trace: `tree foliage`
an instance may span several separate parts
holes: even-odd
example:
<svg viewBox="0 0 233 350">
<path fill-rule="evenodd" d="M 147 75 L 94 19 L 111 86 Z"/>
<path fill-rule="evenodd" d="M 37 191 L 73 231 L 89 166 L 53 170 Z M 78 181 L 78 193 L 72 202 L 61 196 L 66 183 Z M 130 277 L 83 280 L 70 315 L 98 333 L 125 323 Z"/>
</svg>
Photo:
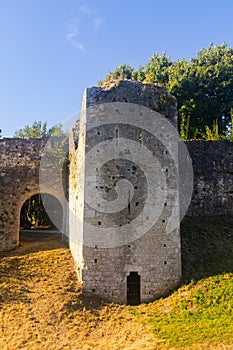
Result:
<svg viewBox="0 0 233 350">
<path fill-rule="evenodd" d="M 21 129 L 15 132 L 14 137 L 17 138 L 39 138 L 45 136 L 59 136 L 63 135 L 62 126 L 59 124 L 54 126 L 49 129 L 48 130 L 47 123 L 47 122 L 42 123 L 41 121 L 36 121 L 31 125 L 33 126 L 26 125 Z"/>
<path fill-rule="evenodd" d="M 62 219 L 62 211 L 60 203 L 56 199 L 56 198 L 48 194 L 38 194 L 31 197 L 26 201 L 22 207 L 20 215 L 20 227 L 23 229 L 44 228 L 48 229 L 55 228 L 51 218 L 55 218 L 54 217 Z M 49 201 L 49 213 L 48 210 L 48 204 L 45 210 L 44 201 Z M 59 219 L 56 219 L 56 223 L 57 221 Z"/>
<path fill-rule="evenodd" d="M 225 43 L 219 46 L 215 46 L 211 43 L 207 49 L 201 49 L 196 56 L 188 61 L 184 59 L 173 61 L 164 53 L 160 55 L 156 53 L 150 58 L 148 63 L 135 70 L 131 67 L 127 65 L 122 65 L 113 72 L 109 72 L 106 78 L 100 82 L 100 85 L 107 81 L 115 79 L 131 79 L 164 86 L 177 98 L 178 104 L 178 122 L 181 135 L 184 139 L 197 138 L 208 138 L 206 131 L 210 132 L 212 128 L 217 126 L 219 135 L 222 137 L 229 138 L 229 130 L 232 130 L 233 90 L 233 48 L 228 48 Z"/>
<path fill-rule="evenodd" d="M 233 106 L 233 48 L 228 48 L 225 44 L 215 47 L 211 44 L 207 49 L 203 49 L 197 54 L 196 58 L 191 59 L 186 65 L 184 62 L 179 62 L 170 69 L 170 77 L 168 85 L 168 90 L 176 96 L 178 101 L 179 114 L 183 113 L 186 117 L 190 116 L 189 137 L 192 137 L 196 130 L 204 131 L 207 125 L 210 129 L 217 119 L 220 134 L 226 134 L 231 121 L 231 110 Z"/>
<path fill-rule="evenodd" d="M 145 78 L 144 81 L 150 83 L 155 83 L 159 85 L 166 86 L 169 80 L 169 69 L 172 65 L 172 61 L 171 61 L 170 57 L 166 57 L 166 53 L 165 52 L 161 55 L 160 55 L 156 52 L 149 60 L 148 64 L 146 65 L 145 66 L 144 70 L 145 74 Z"/>
</svg>

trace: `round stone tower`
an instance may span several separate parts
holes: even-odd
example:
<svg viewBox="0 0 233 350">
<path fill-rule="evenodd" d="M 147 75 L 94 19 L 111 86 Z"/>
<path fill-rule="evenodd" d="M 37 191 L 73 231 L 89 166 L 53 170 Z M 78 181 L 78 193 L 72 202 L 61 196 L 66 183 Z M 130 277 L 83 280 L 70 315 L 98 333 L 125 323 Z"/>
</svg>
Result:
<svg viewBox="0 0 233 350">
<path fill-rule="evenodd" d="M 70 207 L 69 238 L 70 247 L 76 263 L 79 278 L 82 282 L 83 292 L 89 292 L 115 302 L 133 304 L 149 301 L 169 293 L 179 282 L 181 275 L 181 254 L 179 224 L 178 141 L 176 129 L 177 119 L 176 99 L 163 88 L 154 85 L 125 80 L 109 83 L 102 87 L 87 88 L 84 94 L 81 116 L 70 138 L 70 174 L 69 189 Z"/>
</svg>

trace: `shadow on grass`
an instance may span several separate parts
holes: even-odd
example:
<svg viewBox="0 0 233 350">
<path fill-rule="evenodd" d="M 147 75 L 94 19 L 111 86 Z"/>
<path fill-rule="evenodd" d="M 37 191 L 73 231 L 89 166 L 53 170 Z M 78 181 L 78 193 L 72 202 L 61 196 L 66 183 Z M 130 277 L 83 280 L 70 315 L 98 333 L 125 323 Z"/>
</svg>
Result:
<svg viewBox="0 0 233 350">
<path fill-rule="evenodd" d="M 199 280 L 203 278 L 224 273 L 225 272 L 233 272 L 233 216 L 224 216 L 204 217 L 197 216 L 199 217 L 185 217 L 181 224 L 182 257 L 182 284 L 188 283 L 192 280 Z"/>
<path fill-rule="evenodd" d="M 39 230 L 22 230 L 20 233 L 20 242 L 18 247 L 13 250 L 8 251 L 0 252 L 0 259 L 4 257 L 17 256 L 22 256 L 26 254 L 55 249 L 67 247 L 62 240 L 62 235 L 59 231 Z"/>
</svg>

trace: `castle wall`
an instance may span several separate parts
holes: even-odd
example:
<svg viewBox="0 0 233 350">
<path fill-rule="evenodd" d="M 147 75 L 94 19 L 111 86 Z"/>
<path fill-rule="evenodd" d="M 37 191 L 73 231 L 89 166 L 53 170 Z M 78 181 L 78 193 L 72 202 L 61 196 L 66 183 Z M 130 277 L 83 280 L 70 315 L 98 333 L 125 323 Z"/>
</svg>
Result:
<svg viewBox="0 0 233 350">
<path fill-rule="evenodd" d="M 211 216 L 209 215 L 233 214 L 233 143 L 226 141 L 205 141 L 202 140 L 198 141 L 189 141 L 185 142 L 186 146 L 188 149 L 192 162 L 194 177 L 193 193 L 190 205 L 186 215 L 191 216 L 203 215 Z"/>
<path fill-rule="evenodd" d="M 19 243 L 20 219 L 20 211 L 25 201 L 33 195 L 40 193 L 39 180 L 39 171 L 41 156 L 44 150 L 45 145 L 48 139 L 46 138 L 23 139 L 13 138 L 7 138 L 0 140 L 0 250 L 6 250 L 15 248 Z M 43 192 L 54 195 L 59 200 L 61 195 L 55 191 L 49 180 L 48 180 L 47 185 L 43 187 Z M 51 174 L 48 173 L 48 179 L 51 178 Z"/>
<path fill-rule="evenodd" d="M 84 186 L 85 168 L 84 169 L 85 162 L 84 160 L 85 156 L 86 140 L 86 112 L 85 108 L 86 102 L 86 94 L 84 93 L 82 104 L 82 110 L 79 121 L 77 123 L 70 136 L 69 145 L 70 175 L 69 173 L 69 226 L 68 243 L 76 265 L 76 270 L 78 278 L 81 282 L 82 278 L 83 260 L 83 232 L 84 228 L 83 224 L 84 216 Z"/>
<path fill-rule="evenodd" d="M 83 113 L 80 122 L 80 135 L 78 148 L 71 152 L 71 166 L 70 180 L 73 185 L 70 189 L 70 204 L 83 220 L 83 226 L 70 222 L 70 237 L 76 237 L 82 234 L 82 253 L 76 242 L 75 254 L 76 262 L 79 267 L 78 274 L 82 282 L 83 291 L 101 296 L 116 302 L 127 303 L 127 278 L 131 272 L 137 272 L 140 277 L 141 286 L 140 297 L 142 302 L 152 300 L 157 297 L 169 293 L 178 283 L 181 275 L 179 226 L 171 232 L 167 232 L 166 228 L 173 209 L 179 206 L 176 202 L 177 192 L 177 177 L 173 159 L 168 156 L 165 146 L 155 137 L 145 130 L 134 126 L 136 114 L 145 110 L 134 105 L 130 105 L 131 111 L 127 110 L 127 124 L 113 122 L 108 118 L 109 112 L 102 104 L 99 109 L 91 108 L 107 102 L 123 102 L 143 104 L 156 110 L 165 90 L 154 86 L 135 83 L 123 82 L 119 86 L 108 89 L 94 88 L 86 90 L 84 105 L 85 113 Z M 121 138 L 131 140 L 148 148 L 151 153 L 156 152 L 156 159 L 160 163 L 159 172 L 154 175 L 153 181 L 160 183 L 161 171 L 168 188 L 165 203 L 163 196 L 163 190 L 156 194 L 157 200 L 162 202 L 163 208 L 154 223 L 141 235 L 137 236 L 131 224 L 139 217 L 138 225 L 142 227 L 147 225 L 148 218 L 146 214 L 139 216 L 143 211 L 148 193 L 148 179 L 138 164 L 131 159 L 120 156 L 118 150 Z M 126 205 L 123 209 L 107 212 L 97 208 L 99 207 L 97 191 L 102 199 L 110 203 L 116 199 L 116 184 L 121 179 L 125 179 L 132 183 L 134 189 L 130 207 Z M 168 103 L 161 112 L 176 125 L 176 100 L 171 96 L 166 94 Z M 109 141 L 115 156 L 110 159 L 105 159 L 98 147 L 101 143 L 105 143 Z M 117 243 L 116 235 L 120 237 L 123 227 L 130 241 L 121 239 Z M 90 200 L 87 193 L 90 186 L 96 189 L 96 196 Z M 84 197 L 80 198 L 80 189 L 78 185 L 81 177 L 81 183 L 85 182 L 83 191 Z M 123 116 L 125 106 L 117 105 L 117 113 Z M 95 157 L 103 158 L 101 167 L 96 167 Z M 93 149 L 100 152 L 87 160 Z M 130 146 L 126 144 L 124 151 L 126 155 L 130 153 Z M 147 168 L 153 167 L 152 162 Z M 102 119 L 106 120 L 103 126 Z"/>
</svg>

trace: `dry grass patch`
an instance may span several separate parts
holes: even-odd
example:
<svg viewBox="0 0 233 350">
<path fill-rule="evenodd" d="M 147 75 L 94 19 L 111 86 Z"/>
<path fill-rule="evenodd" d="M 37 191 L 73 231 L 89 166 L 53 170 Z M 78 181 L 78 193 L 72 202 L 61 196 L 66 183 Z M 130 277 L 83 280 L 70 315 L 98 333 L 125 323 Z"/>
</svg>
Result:
<svg viewBox="0 0 233 350">
<path fill-rule="evenodd" d="M 82 295 L 80 285 L 77 280 L 73 260 L 69 250 L 61 243 L 59 235 L 44 235 L 35 242 L 29 236 L 16 251 L 0 254 L 0 350 L 40 350 L 90 350 L 94 349 L 113 350 L 129 349 L 128 350 L 146 349 L 150 350 L 171 349 L 233 349 L 233 275 L 228 254 L 223 265 L 223 257 L 218 252 L 215 261 L 218 265 L 218 256 L 221 257 L 221 270 L 226 266 L 227 273 L 220 273 L 212 277 L 208 268 L 205 273 L 203 263 L 199 267 L 195 261 L 198 273 L 202 276 L 206 273 L 207 277 L 201 280 L 184 285 L 167 298 L 163 298 L 152 303 L 139 305 L 138 307 L 110 304 L 90 295 Z M 229 254 L 233 246 L 231 231 L 224 226 L 224 232 L 220 235 L 227 243 Z M 214 259 L 211 254 L 211 267 Z M 215 239 L 217 241 L 217 232 Z"/>
<path fill-rule="evenodd" d="M 0 349 L 5 350 L 26 349 L 30 350 L 45 349 L 53 350 L 66 349 L 134 349 L 133 345 L 136 340 L 143 338 L 143 333 L 147 331 L 148 326 L 142 326 L 129 311 L 128 307 L 107 303 L 92 296 L 82 296 L 80 285 L 77 281 L 74 267 L 74 263 L 69 250 L 60 241 L 57 235 L 38 242 L 23 242 L 21 247 L 13 252 L 9 252 L 1 256 L 0 271 L 1 275 L 0 286 Z"/>
</svg>

